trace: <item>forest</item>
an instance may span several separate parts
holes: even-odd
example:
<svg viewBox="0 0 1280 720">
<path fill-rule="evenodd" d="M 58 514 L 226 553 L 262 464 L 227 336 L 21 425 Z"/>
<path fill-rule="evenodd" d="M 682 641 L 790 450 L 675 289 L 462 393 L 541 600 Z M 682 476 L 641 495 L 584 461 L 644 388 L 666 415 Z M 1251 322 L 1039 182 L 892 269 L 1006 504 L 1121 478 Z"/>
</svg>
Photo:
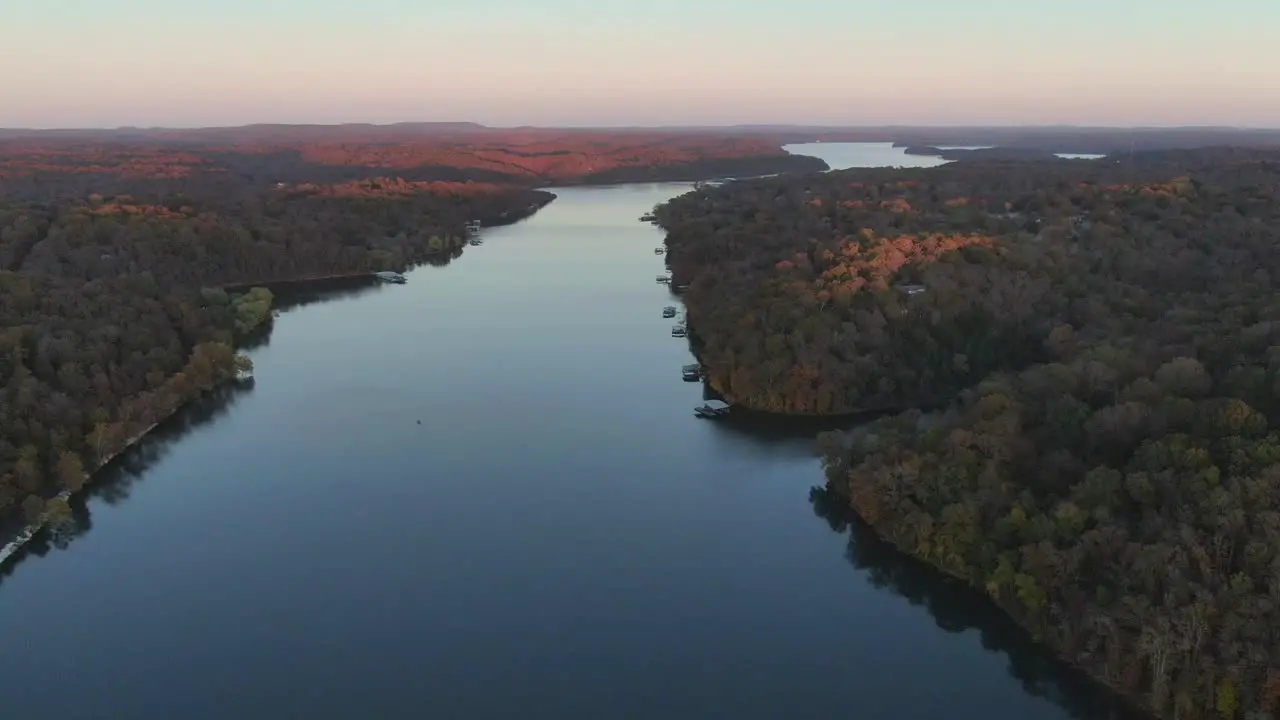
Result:
<svg viewBox="0 0 1280 720">
<path fill-rule="evenodd" d="M 415 182 L 390 176 L 332 184 L 279 184 L 258 192 L 187 194 L 175 192 L 140 196 L 105 192 L 44 202 L 0 201 L 0 530 L 8 534 L 41 517 L 66 518 L 69 510 L 57 494 L 80 489 L 89 474 L 183 405 L 251 368 L 235 348 L 270 325 L 273 295 L 265 287 L 226 291 L 279 281 L 396 269 L 457 257 L 466 243 L 466 223 L 503 224 L 528 216 L 555 197 L 545 191 L 481 183 Z"/>
<path fill-rule="evenodd" d="M 898 414 L 820 439 L 829 493 L 845 501 L 880 537 L 984 592 L 1032 635 L 1091 676 L 1162 718 L 1268 718 L 1280 712 L 1280 305 L 1273 286 L 1280 269 L 1280 152 L 1242 149 L 1136 153 L 1131 161 L 1059 162 L 972 161 L 925 170 L 864 170 L 736 183 L 699 190 L 659 208 L 676 282 L 690 283 L 686 305 L 714 386 L 732 401 L 763 409 L 808 414 L 894 409 Z"/>
<path fill-rule="evenodd" d="M 271 131 L 251 127 L 206 131 L 160 131 L 121 135 L 117 132 L 78 134 L 74 131 L 0 135 L 0 197 L 39 201 L 106 191 L 137 194 L 191 193 L 228 195 L 255 191 L 282 183 L 332 183 L 392 176 L 410 181 L 481 182 L 531 187 L 601 183 L 686 180 L 824 170 L 826 163 L 816 158 L 788 154 L 776 140 L 713 134 L 545 130 L 479 131 L 431 131 L 396 126 L 304 127 Z"/>
</svg>

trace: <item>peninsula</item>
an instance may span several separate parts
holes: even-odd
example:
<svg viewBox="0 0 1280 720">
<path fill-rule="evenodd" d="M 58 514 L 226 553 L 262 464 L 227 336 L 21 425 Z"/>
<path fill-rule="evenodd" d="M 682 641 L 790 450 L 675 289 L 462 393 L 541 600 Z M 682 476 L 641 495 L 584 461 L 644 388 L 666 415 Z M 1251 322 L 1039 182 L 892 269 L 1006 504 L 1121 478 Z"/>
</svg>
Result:
<svg viewBox="0 0 1280 720">
<path fill-rule="evenodd" d="M 1233 149 L 1136 153 L 1128 163 L 977 161 L 919 170 L 862 170 L 766 179 L 700 189 L 658 208 L 675 281 L 691 285 L 684 298 L 711 385 L 734 404 L 783 413 L 829 414 L 888 409 L 906 411 L 850 432 L 822 436 L 828 489 L 892 544 L 985 592 L 1027 631 L 1094 678 L 1161 717 L 1261 717 L 1280 709 L 1280 605 L 1272 600 L 1280 590 L 1280 493 L 1276 493 L 1280 310 L 1273 283 L 1280 270 L 1280 151 Z M 938 413 L 915 409 L 951 399 Z"/>
</svg>

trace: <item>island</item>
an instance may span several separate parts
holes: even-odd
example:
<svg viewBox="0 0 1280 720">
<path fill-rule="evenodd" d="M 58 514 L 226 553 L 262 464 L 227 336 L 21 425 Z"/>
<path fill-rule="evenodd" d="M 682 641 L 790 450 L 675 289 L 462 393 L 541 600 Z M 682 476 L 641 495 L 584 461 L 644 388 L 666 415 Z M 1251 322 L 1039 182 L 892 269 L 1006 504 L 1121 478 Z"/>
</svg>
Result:
<svg viewBox="0 0 1280 720">
<path fill-rule="evenodd" d="M 252 364 L 236 351 L 271 325 L 274 285 L 352 276 L 391 276 L 423 263 L 446 264 L 463 253 L 475 228 L 518 222 L 555 199 L 547 186 L 631 181 L 685 180 L 827 169 L 821 160 L 788 153 L 769 139 L 657 131 L 495 130 L 472 124 L 408 124 L 388 126 L 258 126 L 185 130 L 0 131 L 0 557 L 34 527 L 68 518 L 67 500 L 100 468 L 185 404 L 217 387 L 248 377 Z"/>
<path fill-rule="evenodd" d="M 820 435 L 827 494 L 894 546 L 983 592 L 1033 637 L 1094 679 L 1160 718 L 1271 718 L 1280 708 L 1280 299 L 1273 288 L 1280 269 L 1280 150 L 1234 149 L 1136 153 L 1129 163 L 972 161 L 929 169 L 858 170 L 754 180 L 698 189 L 656 209 L 676 283 L 685 283 L 688 324 L 710 385 L 735 406 L 792 414 L 888 413 L 853 430 Z"/>
</svg>

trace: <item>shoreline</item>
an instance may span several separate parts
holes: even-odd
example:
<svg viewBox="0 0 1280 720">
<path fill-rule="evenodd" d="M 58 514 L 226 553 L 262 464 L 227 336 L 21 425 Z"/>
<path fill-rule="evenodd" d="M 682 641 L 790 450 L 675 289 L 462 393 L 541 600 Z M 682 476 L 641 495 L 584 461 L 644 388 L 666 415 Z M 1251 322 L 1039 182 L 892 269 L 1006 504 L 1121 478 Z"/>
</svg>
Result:
<svg viewBox="0 0 1280 720">
<path fill-rule="evenodd" d="M 557 188 L 606 187 L 639 184 L 692 183 L 769 177 L 774 175 L 824 172 L 831 169 L 826 162 L 815 156 L 789 153 L 781 155 L 762 155 L 737 158 L 711 159 L 671 165 L 622 167 L 574 178 L 552 180 L 538 187 L 553 190 Z M 644 176 L 645 171 L 652 172 L 651 176 Z M 610 177 L 607 173 L 614 173 L 617 177 Z"/>
<path fill-rule="evenodd" d="M 375 271 L 362 271 L 360 272 L 331 274 L 279 280 L 263 280 L 241 283 L 236 283 L 219 286 L 219 289 L 229 293 L 245 292 L 255 287 L 264 287 L 268 289 L 278 288 L 284 286 L 303 285 L 333 281 L 360 280 L 371 280 L 375 278 Z"/>
<path fill-rule="evenodd" d="M 260 279 L 252 281 L 231 283 L 218 287 L 225 292 L 244 292 L 256 287 L 264 287 L 270 290 L 321 283 L 363 280 L 374 280 L 377 271 L 365 270 L 280 279 Z M 493 218 L 481 224 L 481 229 L 508 226 L 530 218 L 557 199 L 555 194 L 548 191 L 549 197 L 541 198 L 514 215 L 509 211 Z M 449 250 L 442 250 L 422 260 L 409 263 L 403 270 L 407 271 L 428 264 L 440 255 L 450 255 Z M 462 251 L 463 245 L 457 249 Z"/>
<path fill-rule="evenodd" d="M 62 490 L 51 497 L 45 498 L 46 503 L 55 500 L 68 501 L 86 493 L 98 477 L 117 459 L 143 440 L 157 428 L 175 417 L 186 408 L 207 396 L 206 392 L 176 407 L 169 413 L 127 439 L 120 449 L 109 456 L 95 468 L 86 472 L 80 491 Z M 283 286 L 298 287 L 321 283 L 361 280 L 374 280 L 375 274 L 372 270 L 288 279 L 236 283 L 220 286 L 222 290 L 229 292 L 246 292 L 254 287 L 279 288 Z M 0 544 L 0 569 L 4 569 L 20 556 L 23 549 L 36 539 L 49 525 L 47 511 L 36 523 L 15 523 L 18 528 L 13 535 Z M 548 193 L 548 197 L 532 204 L 517 214 L 505 213 L 489 221 L 484 227 L 496 227 L 514 224 L 533 216 L 556 199 L 555 193 Z M 253 381 L 251 375 L 246 378 L 230 378 L 212 389 L 231 383 Z M 244 342 L 235 348 L 237 353 L 246 348 Z M 409 269 L 426 263 L 412 263 Z"/>
<path fill-rule="evenodd" d="M 106 469 L 116 460 L 141 442 L 157 428 L 176 417 L 181 411 L 209 394 L 203 394 L 181 404 L 163 417 L 130 437 L 121 447 L 93 469 L 85 472 L 84 482 L 78 493 L 63 489 L 45 500 L 46 504 L 56 498 L 65 502 L 85 494 Z M 46 511 L 36 523 L 15 522 L 16 531 L 0 543 L 0 570 L 7 569 L 22 553 L 50 525 Z M 235 292 L 244 291 L 256 287 L 302 286 L 329 281 L 360 280 L 371 279 L 375 276 L 372 270 L 301 278 L 228 284 L 220 288 Z M 509 211 L 489 220 L 481 227 L 498 227 L 514 224 L 530 218 L 558 198 L 553 192 L 547 192 L 547 197 L 541 198 L 514 214 Z M 253 375 L 239 379 L 233 377 L 215 387 L 237 382 L 252 382 Z M 234 349 L 238 352 L 246 347 L 242 343 Z M 416 267 L 426 262 L 410 265 Z"/>
<path fill-rule="evenodd" d="M 1052 658 L 1137 716 L 1154 719 L 1159 717 L 1140 696 L 1125 692 L 1062 652 L 1058 646 L 1038 636 L 1019 617 L 986 593 L 982 587 L 927 558 L 916 555 L 898 542 L 891 533 L 867 520 L 854 505 L 851 498 L 834 489 L 835 483 L 828 479 L 826 485 L 828 492 L 839 498 L 845 509 L 877 538 L 902 556 L 923 565 L 940 576 L 960 582 L 964 587 L 982 595 L 991 608 L 1002 616 L 1033 645 L 1044 649 Z M 733 401 L 714 385 L 710 377 L 703 377 L 703 386 L 736 408 L 742 408 L 751 418 L 777 422 L 846 424 L 851 427 L 874 421 L 878 418 L 918 410 L 924 412 L 937 411 L 954 402 L 960 393 L 905 405 L 895 405 L 837 413 L 792 413 L 758 409 L 746 402 Z M 704 367 L 703 356 L 704 343 L 689 323 L 690 307 L 684 304 L 690 350 L 698 364 Z M 670 244 L 671 231 L 663 226 L 666 236 L 663 243 L 669 258 L 673 249 Z M 848 427 L 834 429 L 847 437 Z"/>
<path fill-rule="evenodd" d="M 109 456 L 93 470 L 86 472 L 79 493 L 64 489 L 45 501 L 56 500 L 68 501 L 87 492 L 99 475 L 118 458 L 126 453 L 158 427 L 175 416 L 190 404 L 205 396 L 200 396 L 180 405 L 171 413 L 128 438 L 121 448 Z M 0 547 L 0 568 L 3 568 L 50 525 L 47 511 L 38 521 L 29 524 L 19 531 L 14 538 Z M 233 379 L 227 382 L 237 381 Z"/>
<path fill-rule="evenodd" d="M 967 578 L 957 574 L 928 559 L 917 555 L 905 549 L 894 537 L 866 519 L 853 505 L 850 499 L 837 492 L 833 492 L 853 515 L 880 540 L 905 557 L 922 564 L 945 577 L 954 579 L 970 590 L 983 594 L 990 606 L 1011 622 L 1031 643 L 1048 651 L 1058 662 L 1078 673 L 1091 684 L 1120 702 L 1131 711 L 1153 720 L 1160 718 L 1141 698 L 1118 688 L 1092 672 L 1087 668 L 1061 652 L 1058 647 L 1040 638 L 1013 613 L 1008 611 L 1002 604 L 989 596 L 982 587 L 975 585 Z"/>
</svg>

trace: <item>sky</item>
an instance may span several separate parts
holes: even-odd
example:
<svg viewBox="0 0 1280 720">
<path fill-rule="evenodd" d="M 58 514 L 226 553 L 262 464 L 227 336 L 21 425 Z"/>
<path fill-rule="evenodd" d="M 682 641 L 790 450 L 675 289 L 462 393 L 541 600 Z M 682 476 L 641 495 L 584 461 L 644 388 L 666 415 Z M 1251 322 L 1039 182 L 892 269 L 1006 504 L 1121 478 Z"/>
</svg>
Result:
<svg viewBox="0 0 1280 720">
<path fill-rule="evenodd" d="M 579 0 L 0 0 L 0 127 L 222 126 L 262 122 L 319 123 L 469 120 L 497 126 L 567 126 L 772 123 L 847 125 L 906 124 L 1224 125 L 1280 128 L 1280 0 Z"/>
</svg>

